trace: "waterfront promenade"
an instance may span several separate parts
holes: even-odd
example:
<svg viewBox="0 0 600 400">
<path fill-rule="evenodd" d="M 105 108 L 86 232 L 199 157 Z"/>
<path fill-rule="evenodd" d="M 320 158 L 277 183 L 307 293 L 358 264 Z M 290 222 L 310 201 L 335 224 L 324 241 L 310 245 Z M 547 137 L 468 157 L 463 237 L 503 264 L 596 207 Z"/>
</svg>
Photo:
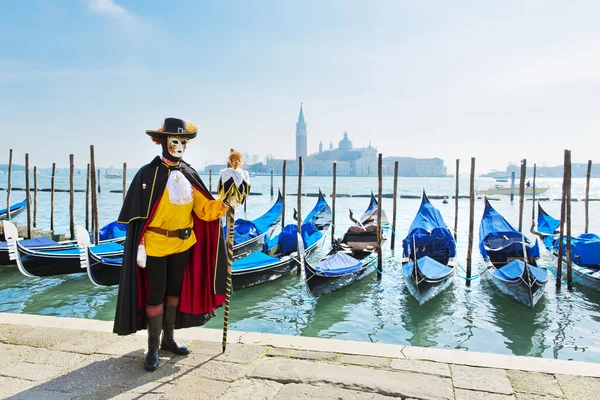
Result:
<svg viewBox="0 0 600 400">
<path fill-rule="evenodd" d="M 558 399 L 581 400 L 600 398 L 600 364 L 393 345 L 230 331 L 227 351 L 221 355 L 221 331 L 210 329 L 189 329 L 178 332 L 177 338 L 194 352 L 185 358 L 161 351 L 161 366 L 156 372 L 147 373 L 141 365 L 146 342 L 146 331 L 121 338 L 111 333 L 112 323 L 104 321 L 29 315 L 0 313 L 0 398 L 21 399 L 324 399 L 382 400 L 389 398 L 416 399 L 499 400 L 553 400 Z"/>
</svg>

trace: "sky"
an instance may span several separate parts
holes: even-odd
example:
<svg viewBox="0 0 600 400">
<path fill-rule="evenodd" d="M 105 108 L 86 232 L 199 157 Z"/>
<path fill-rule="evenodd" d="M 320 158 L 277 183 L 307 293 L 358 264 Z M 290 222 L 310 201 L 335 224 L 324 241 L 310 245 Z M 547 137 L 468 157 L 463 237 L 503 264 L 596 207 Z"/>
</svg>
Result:
<svg viewBox="0 0 600 400">
<path fill-rule="evenodd" d="M 286 158 L 295 157 L 295 125 L 302 102 L 307 123 L 309 153 L 317 151 L 319 142 L 337 144 L 346 130 L 355 147 L 371 144 L 386 156 L 441 157 L 452 173 L 457 157 L 466 170 L 470 157 L 476 157 L 478 172 L 501 169 L 526 157 L 529 165 L 561 165 L 565 148 L 572 150 L 573 162 L 598 161 L 600 105 L 600 1 L 517 0 L 493 1 L 314 0 L 296 1 L 144 0 L 23 0 L 1 2 L 0 47 L 0 163 L 8 163 L 8 148 L 14 149 L 15 162 L 21 163 L 28 151 L 32 166 L 67 165 L 72 152 L 78 166 L 89 161 L 89 145 L 94 144 L 98 166 L 144 165 L 160 150 L 143 131 L 158 128 L 166 116 L 192 120 L 199 128 L 199 136 L 189 144 L 185 158 L 197 167 L 223 162 L 232 146 L 248 154 Z"/>
</svg>

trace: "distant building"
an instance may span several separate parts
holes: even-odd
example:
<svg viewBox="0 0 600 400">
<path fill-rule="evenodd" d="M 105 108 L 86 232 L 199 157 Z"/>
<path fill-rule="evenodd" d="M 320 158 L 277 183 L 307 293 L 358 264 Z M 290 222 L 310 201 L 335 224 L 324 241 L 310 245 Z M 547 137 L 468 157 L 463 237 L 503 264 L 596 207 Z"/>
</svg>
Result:
<svg viewBox="0 0 600 400">
<path fill-rule="evenodd" d="M 296 160 L 300 157 L 305 157 L 307 154 L 307 126 L 304 117 L 302 103 L 297 123 L 296 124 Z"/>
</svg>

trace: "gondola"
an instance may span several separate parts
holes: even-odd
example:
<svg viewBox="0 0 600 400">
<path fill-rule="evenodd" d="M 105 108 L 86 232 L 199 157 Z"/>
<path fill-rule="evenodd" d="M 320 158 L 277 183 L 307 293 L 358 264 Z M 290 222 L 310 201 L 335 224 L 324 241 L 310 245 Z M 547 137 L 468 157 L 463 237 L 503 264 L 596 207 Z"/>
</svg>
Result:
<svg viewBox="0 0 600 400">
<path fill-rule="evenodd" d="M 538 241 L 533 244 L 520 232 L 510 225 L 491 205 L 485 198 L 485 207 L 480 227 L 479 238 L 480 252 L 484 260 L 485 268 L 484 273 L 500 291 L 509 296 L 519 303 L 532 309 L 543 294 L 545 286 L 548 280 L 548 272 L 546 268 L 536 266 L 536 260 L 540 255 Z"/>
<path fill-rule="evenodd" d="M 95 286 L 112 286 L 119 283 L 122 260 L 122 254 L 118 255 L 104 256 L 93 253 L 88 233 L 83 227 L 77 225 L 77 244 L 79 248 L 79 255 L 81 268 L 86 271 L 89 279 Z"/>
<path fill-rule="evenodd" d="M 53 246 L 43 249 L 34 249 L 28 248 L 22 245 L 18 239 L 18 232 L 15 225 L 5 220 L 4 224 L 5 234 L 7 238 L 9 256 L 11 260 L 15 260 L 20 272 L 29 277 L 39 276 L 37 277 L 82 273 L 86 272 L 81 267 L 80 262 L 79 249 L 74 242 L 57 246 Z M 119 256 L 123 251 L 123 245 L 117 242 L 122 238 L 108 240 L 95 246 L 92 251 L 104 257 L 108 257 Z"/>
<path fill-rule="evenodd" d="M 234 261 L 245 257 L 254 252 L 263 248 L 265 237 L 271 233 L 280 220 L 283 207 L 281 192 L 279 192 L 276 201 L 270 209 L 261 216 L 251 221 L 241 219 L 237 219 L 234 223 L 234 245 L 233 249 L 234 255 Z"/>
<path fill-rule="evenodd" d="M 331 225 L 331 209 L 320 190 L 317 203 L 303 221 L 301 229 L 302 239 L 298 250 L 297 224 L 286 225 L 280 233 L 271 238 L 266 239 L 263 251 L 255 252 L 241 259 L 234 261 L 232 267 L 232 281 L 234 290 L 239 290 L 277 279 L 289 273 L 298 266 L 298 259 L 307 257 L 323 245 L 328 231 Z"/>
<path fill-rule="evenodd" d="M 409 291 L 421 305 L 428 301 L 446 288 L 452 283 L 455 271 L 456 244 L 452 233 L 447 227 L 439 211 L 430 202 L 424 191 L 421 205 L 409 229 L 409 233 L 402 243 L 403 249 L 402 274 Z"/>
<path fill-rule="evenodd" d="M 28 201 L 24 200 L 20 202 L 10 206 L 10 218 L 12 219 L 25 210 L 27 206 L 27 202 Z M 4 220 L 8 218 L 8 208 L 3 208 L 5 209 L 0 209 L 0 220 Z"/>
<path fill-rule="evenodd" d="M 600 291 L 600 236 L 593 233 L 585 233 L 571 239 L 571 252 L 573 280 L 575 282 L 588 287 L 596 291 Z M 541 237 L 546 248 L 549 252 L 554 261 L 558 261 L 559 240 L 558 236 L 559 232 L 560 221 L 554 218 L 545 212 L 538 202 L 537 232 L 532 227 L 531 232 Z M 566 236 L 563 239 L 563 256 L 562 271 L 566 277 Z"/>
<path fill-rule="evenodd" d="M 346 287 L 368 275 L 376 268 L 377 256 L 377 235 L 376 214 L 379 206 L 375 197 L 371 195 L 370 204 L 359 220 L 354 219 L 351 212 L 349 217 L 356 223 L 348 229 L 343 238 L 336 240 L 331 251 L 317 263 L 312 264 L 305 258 L 301 259 L 305 274 L 305 283 L 309 293 L 313 297 L 318 297 Z M 382 210 L 382 247 L 385 241 L 389 225 Z"/>
</svg>

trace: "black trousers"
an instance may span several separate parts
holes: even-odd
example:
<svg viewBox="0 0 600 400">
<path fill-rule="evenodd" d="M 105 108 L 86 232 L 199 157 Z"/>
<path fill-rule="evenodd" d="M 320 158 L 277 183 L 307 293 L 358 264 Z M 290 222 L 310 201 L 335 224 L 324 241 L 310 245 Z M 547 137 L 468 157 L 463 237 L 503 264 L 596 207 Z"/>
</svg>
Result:
<svg viewBox="0 0 600 400">
<path fill-rule="evenodd" d="M 189 249 L 183 252 L 163 257 L 159 257 L 147 256 L 146 268 L 149 286 L 148 306 L 156 306 L 163 303 L 166 296 L 179 297 L 181 293 L 184 270 L 186 266 L 189 253 Z"/>
</svg>

